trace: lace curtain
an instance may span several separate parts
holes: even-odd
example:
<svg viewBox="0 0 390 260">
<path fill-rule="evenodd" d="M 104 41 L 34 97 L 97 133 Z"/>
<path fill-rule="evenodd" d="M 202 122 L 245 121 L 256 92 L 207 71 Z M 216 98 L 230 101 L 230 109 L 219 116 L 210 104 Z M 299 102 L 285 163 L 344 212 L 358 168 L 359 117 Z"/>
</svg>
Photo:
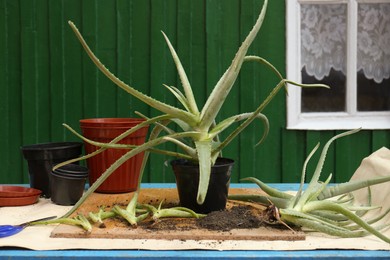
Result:
<svg viewBox="0 0 390 260">
<path fill-rule="evenodd" d="M 329 75 L 332 68 L 346 75 L 347 31 L 347 4 L 301 4 L 301 56 L 302 68 L 305 67 L 308 74 L 320 80 Z M 371 79 L 378 83 L 390 77 L 390 3 L 384 3 L 382 4 L 358 4 L 358 11 L 357 57 L 357 71 L 363 71 L 366 78 Z"/>
</svg>

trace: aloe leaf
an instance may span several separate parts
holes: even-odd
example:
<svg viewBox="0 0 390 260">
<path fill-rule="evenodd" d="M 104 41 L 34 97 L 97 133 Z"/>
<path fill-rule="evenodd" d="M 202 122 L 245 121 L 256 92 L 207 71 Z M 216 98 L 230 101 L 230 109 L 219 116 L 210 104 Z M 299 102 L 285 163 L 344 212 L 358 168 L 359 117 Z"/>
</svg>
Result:
<svg viewBox="0 0 390 260">
<path fill-rule="evenodd" d="M 66 128 L 79 138 L 83 140 L 83 141 L 95 146 L 104 148 L 109 149 L 107 148 L 116 149 L 131 149 L 135 147 L 136 147 L 136 145 L 126 144 L 120 144 L 112 142 L 112 141 L 108 143 L 104 143 L 92 140 L 85 137 L 78 133 L 72 128 L 68 125 L 67 124 L 63 124 L 64 127 Z"/>
<path fill-rule="evenodd" d="M 32 223 L 29 224 L 32 225 L 40 225 L 59 224 L 63 224 L 76 226 L 80 226 L 89 234 L 92 230 L 92 226 L 91 224 L 86 217 L 80 214 L 76 216 L 71 218 L 69 217 L 64 217 L 42 221 L 36 221 Z"/>
<path fill-rule="evenodd" d="M 361 237 L 368 234 L 366 233 L 368 232 L 360 231 L 351 231 L 347 229 L 341 229 L 336 226 L 330 224 L 325 222 L 326 223 L 319 223 L 318 221 L 310 219 L 285 216 L 284 221 L 293 223 L 297 225 L 330 235 L 335 236 L 348 238 L 357 237 Z"/>
<path fill-rule="evenodd" d="M 148 141 L 143 144 L 138 146 L 131 150 L 121 157 L 116 161 L 108 168 L 106 170 L 93 184 L 83 195 L 79 200 L 63 217 L 66 217 L 72 214 L 86 199 L 88 197 L 119 167 L 125 162 L 129 159 L 136 155 L 140 153 L 148 150 L 154 147 L 163 143 L 167 142 L 169 140 L 163 139 L 167 136 L 161 137 Z M 182 132 L 184 133 L 179 133 L 171 135 L 171 137 L 176 138 L 192 136 L 193 137 L 199 134 L 196 132 Z"/>
<path fill-rule="evenodd" d="M 384 241 L 388 243 L 390 243 L 390 238 L 389 238 L 371 226 L 352 212 L 349 210 L 333 202 L 329 201 L 314 201 L 306 204 L 303 208 L 304 211 L 321 210 L 330 210 L 338 212 L 344 215 L 370 233 L 376 236 Z"/>
<path fill-rule="evenodd" d="M 197 154 L 197 150 L 187 145 L 179 140 L 175 138 L 167 137 L 162 137 L 166 140 L 171 142 L 175 144 L 180 148 L 186 152 L 190 157 L 195 158 L 196 158 Z"/>
<path fill-rule="evenodd" d="M 199 114 L 199 111 L 193 94 L 192 89 L 187 76 L 178 56 L 175 50 L 170 42 L 168 37 L 166 36 L 164 32 L 162 32 L 163 35 L 167 43 L 174 61 L 176 65 L 179 76 L 181 80 L 186 98 L 188 101 L 188 107 L 190 112 L 197 115 Z"/>
<path fill-rule="evenodd" d="M 302 195 L 298 202 L 297 201 L 296 207 L 302 207 L 308 200 L 312 194 L 314 192 L 315 192 L 320 175 L 326 158 L 326 155 L 330 145 L 337 139 L 357 132 L 361 130 L 359 129 L 355 129 L 350 131 L 344 132 L 333 137 L 325 144 L 322 151 L 316 167 L 314 173 L 310 182 L 304 193 Z"/>
<path fill-rule="evenodd" d="M 169 115 L 160 115 L 153 118 L 151 118 L 135 126 L 121 134 L 108 143 L 113 144 L 114 144 L 118 142 L 129 135 L 142 128 L 156 122 L 166 120 L 171 118 L 171 116 Z M 106 148 L 102 147 L 99 148 L 99 149 L 87 155 L 82 156 L 78 158 L 72 159 L 61 163 L 54 166 L 54 170 L 58 168 L 67 164 L 82 160 L 84 160 L 92 157 L 106 150 Z M 66 124 L 62 124 L 64 126 L 73 133 L 80 137 L 80 136 L 76 131 Z M 87 140 L 90 141 L 92 140 Z"/>
<path fill-rule="evenodd" d="M 317 150 L 318 150 L 320 144 L 318 143 L 309 154 L 305 160 L 302 171 L 301 176 L 300 185 L 296 195 L 292 203 L 292 207 L 295 207 L 300 198 L 303 191 L 303 187 L 304 183 L 305 182 L 307 165 L 309 161 Z"/>
<path fill-rule="evenodd" d="M 167 120 L 161 120 L 159 123 L 159 124 L 152 128 L 151 132 L 150 133 L 148 141 L 156 139 L 167 124 L 171 121 Z M 136 193 L 138 193 L 140 192 L 141 184 L 143 176 L 146 166 L 150 153 L 150 150 L 146 150 L 144 153 L 144 155 L 140 170 L 140 175 L 138 179 L 138 181 Z"/>
<path fill-rule="evenodd" d="M 113 217 L 117 214 L 113 211 L 103 211 L 105 210 L 101 207 L 100 207 L 98 212 L 97 213 L 89 212 L 88 215 L 91 220 L 95 223 L 99 224 L 99 227 L 104 228 L 105 226 L 103 220 L 109 218 Z"/>
<path fill-rule="evenodd" d="M 390 181 L 390 176 L 386 176 L 382 177 L 379 177 L 371 179 L 363 180 L 355 180 L 344 183 L 338 184 L 334 186 L 330 186 L 325 189 L 317 198 L 321 200 L 333 197 L 360 189 L 378 184 L 379 184 Z"/>
<path fill-rule="evenodd" d="M 274 88 L 267 97 L 251 115 L 250 117 L 249 117 L 231 133 L 227 136 L 224 142 L 220 144 L 220 146 L 215 150 L 221 150 L 226 147 L 227 144 L 231 142 L 231 140 L 235 139 L 248 125 L 250 125 L 253 121 L 263 110 L 272 100 L 283 86 L 284 86 L 286 81 L 282 79 Z M 265 127 L 269 129 L 269 126 Z"/>
<path fill-rule="evenodd" d="M 267 195 L 274 197 L 285 199 L 290 199 L 294 196 L 287 193 L 280 191 L 277 189 L 273 188 L 256 178 L 252 177 L 250 177 L 241 179 L 243 181 L 249 181 L 253 182 L 260 187 L 260 189 L 264 191 Z"/>
<path fill-rule="evenodd" d="M 251 202 L 256 202 L 267 206 L 271 205 L 271 203 L 275 205 L 278 208 L 286 208 L 288 205 L 290 201 L 289 199 L 281 198 L 277 197 L 260 195 L 254 194 L 230 194 L 227 199 L 233 200 Z"/>
<path fill-rule="evenodd" d="M 202 214 L 198 214 L 191 210 L 186 208 L 174 207 L 176 208 L 170 208 L 158 209 L 153 215 L 153 220 L 157 220 L 163 218 L 167 218 L 171 217 L 178 218 L 199 218 L 204 216 L 206 216 Z"/>
<path fill-rule="evenodd" d="M 269 0 L 265 0 L 262 9 L 256 22 L 254 26 L 240 47 L 233 60 L 231 64 L 227 70 L 217 83 L 209 97 L 206 102 L 201 112 L 201 129 L 208 129 L 214 121 L 231 89 L 237 77 L 243 63 L 244 59 L 249 47 L 255 38 L 257 34 L 260 29 L 264 19 L 267 7 L 268 1 Z"/>
<path fill-rule="evenodd" d="M 244 62 L 257 62 L 265 65 L 271 69 L 276 75 L 280 80 L 282 80 L 284 79 L 282 75 L 277 69 L 275 66 L 274 66 L 269 62 L 265 59 L 261 57 L 257 56 L 249 55 L 251 56 L 247 56 L 244 58 Z M 287 91 L 287 84 L 285 84 L 286 89 Z"/>
<path fill-rule="evenodd" d="M 287 221 L 290 223 L 297 225 L 297 220 L 301 219 L 305 219 L 309 220 L 314 221 L 319 224 L 330 226 L 332 226 L 336 229 L 340 230 L 341 231 L 347 231 L 349 230 L 345 228 L 331 223 L 333 222 L 322 218 L 318 218 L 317 216 L 310 214 L 310 211 L 303 212 L 292 209 L 279 209 L 280 214 L 282 220 Z"/>
<path fill-rule="evenodd" d="M 225 142 L 221 143 L 220 147 L 217 148 L 217 150 L 221 150 L 232 140 L 238 135 L 256 118 L 272 100 L 280 90 L 287 83 L 298 86 L 308 88 L 320 87 L 329 88 L 327 85 L 321 84 L 303 84 L 295 83 L 295 82 L 283 79 L 277 84 L 267 97 L 252 114 L 252 116 L 248 117 L 244 122 L 231 133 L 228 136 L 225 140 Z"/>
<path fill-rule="evenodd" d="M 300 87 L 305 88 L 320 88 L 318 87 L 325 88 L 329 89 L 331 88 L 327 85 L 323 84 L 304 84 L 299 83 L 289 80 L 285 79 L 284 82 L 285 83 L 286 83 Z"/>
<path fill-rule="evenodd" d="M 199 181 L 197 197 L 197 203 L 201 206 L 204 202 L 207 194 L 209 183 L 211 171 L 211 142 L 208 140 L 204 141 L 196 141 L 195 143 L 198 154 L 199 170 Z"/>
<path fill-rule="evenodd" d="M 190 111 L 189 103 L 185 96 L 176 88 L 172 86 L 169 86 L 165 84 L 163 84 L 176 98 L 184 107 L 187 111 Z"/>
<path fill-rule="evenodd" d="M 315 200 L 317 200 L 318 195 L 324 190 L 331 180 L 332 176 L 332 174 L 330 174 L 324 183 L 319 182 L 317 188 L 315 189 L 314 190 L 310 196 L 308 200 L 310 201 Z"/>
<path fill-rule="evenodd" d="M 124 218 L 127 222 L 133 226 L 136 226 L 138 222 L 136 216 L 130 213 L 126 210 L 121 208 L 120 206 L 116 205 L 115 205 L 112 210 L 118 215 Z"/>
<path fill-rule="evenodd" d="M 180 119 L 174 118 L 171 120 L 176 123 L 183 131 L 190 131 L 194 128 L 191 126 L 186 122 Z"/>
<path fill-rule="evenodd" d="M 150 106 L 164 113 L 169 114 L 182 119 L 187 122 L 196 125 L 198 116 L 181 109 L 179 109 L 157 100 L 144 94 L 128 85 L 119 79 L 104 66 L 91 50 L 73 22 L 69 21 L 70 26 L 79 40 L 84 49 L 88 55 L 94 63 L 99 69 L 105 75 L 114 83 L 121 88 L 130 94 L 139 99 Z"/>
<path fill-rule="evenodd" d="M 209 133 L 209 135 L 213 138 L 222 132 L 233 124 L 233 123 L 241 121 L 253 116 L 253 113 L 241 113 L 243 114 L 236 115 L 228 118 L 222 121 L 214 127 L 213 128 Z M 267 136 L 269 132 L 269 124 L 268 119 L 264 114 L 260 113 L 258 113 L 255 118 L 260 119 L 263 123 L 265 129 L 261 138 L 257 144 L 256 145 L 256 146 L 263 142 Z M 215 151 L 220 151 L 222 147 L 226 147 L 231 140 L 232 142 L 232 138 L 229 138 L 222 142 L 220 146 L 220 147 L 216 148 Z"/>
</svg>

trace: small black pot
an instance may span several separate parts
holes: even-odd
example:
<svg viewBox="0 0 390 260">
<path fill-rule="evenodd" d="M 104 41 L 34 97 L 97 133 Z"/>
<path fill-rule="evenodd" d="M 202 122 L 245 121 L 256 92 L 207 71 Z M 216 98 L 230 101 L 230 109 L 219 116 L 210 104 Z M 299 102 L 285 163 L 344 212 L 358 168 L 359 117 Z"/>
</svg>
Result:
<svg viewBox="0 0 390 260">
<path fill-rule="evenodd" d="M 211 173 L 208 190 L 204 203 L 200 205 L 196 202 L 199 180 L 199 165 L 183 159 L 179 159 L 171 161 L 171 165 L 175 174 L 177 187 L 181 206 L 189 208 L 198 213 L 208 213 L 214 211 L 222 210 L 226 208 L 231 172 L 234 164 L 234 160 L 223 158 L 218 158 L 215 164 L 211 169 Z"/>
<path fill-rule="evenodd" d="M 45 143 L 21 146 L 21 150 L 25 159 L 27 160 L 28 166 L 29 175 L 30 183 L 30 187 L 38 189 L 42 191 L 42 196 L 43 196 L 49 199 L 51 195 L 50 190 L 50 174 L 54 165 L 65 161 L 71 159 L 76 158 L 80 156 L 82 152 L 82 142 L 55 142 L 51 143 Z"/>
<path fill-rule="evenodd" d="M 61 167 L 55 170 L 51 174 L 50 182 L 51 192 L 51 199 L 55 204 L 62 205 L 74 205 L 81 197 L 84 191 L 87 178 L 88 178 L 88 169 L 83 166 L 70 164 Z"/>
</svg>

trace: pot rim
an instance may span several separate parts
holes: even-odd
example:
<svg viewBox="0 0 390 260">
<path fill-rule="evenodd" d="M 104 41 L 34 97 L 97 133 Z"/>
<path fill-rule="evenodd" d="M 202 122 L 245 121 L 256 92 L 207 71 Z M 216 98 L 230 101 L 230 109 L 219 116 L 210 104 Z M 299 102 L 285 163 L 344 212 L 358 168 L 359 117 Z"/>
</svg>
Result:
<svg viewBox="0 0 390 260">
<path fill-rule="evenodd" d="M 67 164 L 62 166 L 55 170 L 61 173 L 74 174 L 78 175 L 81 172 L 85 172 L 87 175 L 89 171 L 87 167 L 81 165 L 75 164 Z M 78 169 L 80 170 L 77 170 Z"/>
<path fill-rule="evenodd" d="M 83 143 L 82 142 L 78 142 L 67 141 L 63 142 L 50 142 L 40 143 L 34 144 L 24 145 L 20 147 L 22 151 L 39 151 L 50 150 L 50 151 L 54 150 L 58 150 L 70 148 L 75 148 L 82 147 Z"/>
<path fill-rule="evenodd" d="M 52 175 L 59 178 L 71 180 L 86 180 L 88 177 L 88 175 L 87 175 L 71 176 L 73 177 L 66 175 L 60 174 L 53 172 L 51 172 Z"/>
<path fill-rule="evenodd" d="M 85 124 L 88 125 L 92 125 L 111 124 L 129 124 L 140 123 L 146 121 L 146 119 L 140 118 L 123 118 L 125 117 L 117 118 L 109 117 L 107 118 L 92 118 L 80 119 L 79 121 L 81 125 Z"/>
<path fill-rule="evenodd" d="M 170 166 L 179 165 L 182 167 L 192 167 L 200 165 L 187 159 L 178 158 L 170 161 Z M 226 165 L 230 165 L 235 163 L 234 159 L 222 157 L 218 157 L 215 164 L 211 167 L 217 167 L 215 168 L 221 167 L 225 167 Z"/>
</svg>

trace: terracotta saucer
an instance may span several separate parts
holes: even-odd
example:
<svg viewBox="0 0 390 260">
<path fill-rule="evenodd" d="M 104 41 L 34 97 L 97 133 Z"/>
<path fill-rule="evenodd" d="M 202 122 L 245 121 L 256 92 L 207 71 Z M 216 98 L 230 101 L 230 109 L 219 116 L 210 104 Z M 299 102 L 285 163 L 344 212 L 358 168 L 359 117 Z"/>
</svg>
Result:
<svg viewBox="0 0 390 260">
<path fill-rule="evenodd" d="M 23 197 L 38 196 L 43 192 L 37 189 L 18 186 L 0 185 L 0 198 L 12 198 Z"/>
<path fill-rule="evenodd" d="M 16 197 L 0 197 L 0 207 L 3 206 L 20 206 L 29 205 L 33 204 L 37 202 L 39 198 L 39 195 L 32 195 L 34 196 Z"/>
</svg>

